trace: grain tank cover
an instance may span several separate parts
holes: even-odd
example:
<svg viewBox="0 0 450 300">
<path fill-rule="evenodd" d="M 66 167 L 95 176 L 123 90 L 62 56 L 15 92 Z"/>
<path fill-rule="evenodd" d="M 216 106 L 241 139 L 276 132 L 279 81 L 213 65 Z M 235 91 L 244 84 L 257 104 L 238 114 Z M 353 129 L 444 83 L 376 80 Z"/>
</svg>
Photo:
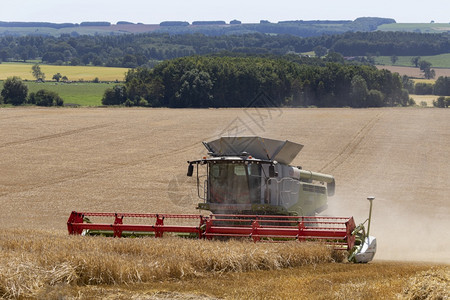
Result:
<svg viewBox="0 0 450 300">
<path fill-rule="evenodd" d="M 291 163 L 304 146 L 287 140 L 283 141 L 270 139 L 255 136 L 253 137 L 222 137 L 216 140 L 203 143 L 212 156 L 241 156 L 245 153 L 257 159 L 275 161 L 286 165 Z"/>
</svg>

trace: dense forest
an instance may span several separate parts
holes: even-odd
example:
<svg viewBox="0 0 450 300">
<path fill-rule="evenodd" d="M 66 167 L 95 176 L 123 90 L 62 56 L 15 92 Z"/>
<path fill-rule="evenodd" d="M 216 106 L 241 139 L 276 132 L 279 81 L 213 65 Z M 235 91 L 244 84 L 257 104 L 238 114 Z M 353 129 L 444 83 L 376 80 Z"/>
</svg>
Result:
<svg viewBox="0 0 450 300">
<path fill-rule="evenodd" d="M 41 59 L 43 63 L 56 64 L 87 65 L 98 65 L 133 68 L 140 66 L 152 66 L 158 61 L 180 57 L 216 53 L 225 51 L 237 53 L 268 54 L 284 55 L 290 53 L 299 53 L 311 51 L 320 48 L 326 51 L 338 52 L 344 56 L 405 55 L 415 55 L 420 56 L 441 54 L 450 52 L 450 34 L 430 34 L 399 32 L 350 32 L 339 35 L 325 35 L 318 37 L 302 38 L 290 35 L 270 35 L 257 33 L 241 35 L 208 36 L 203 34 L 170 35 L 166 33 L 107 36 L 79 36 L 63 35 L 59 37 L 30 36 L 18 37 L 9 36 L 0 38 L 0 61 L 21 61 Z"/>
<path fill-rule="evenodd" d="M 402 80 L 398 74 L 393 74 L 386 70 L 378 70 L 374 67 L 361 65 L 348 65 L 327 62 L 322 65 L 301 64 L 286 57 L 234 56 L 193 56 L 164 61 L 152 69 L 144 67 L 128 70 L 125 85 L 119 85 L 107 90 L 102 101 L 104 105 L 133 105 L 175 107 L 241 107 L 250 105 L 255 106 L 298 106 L 339 107 L 348 106 L 352 107 L 403 106 L 410 104 L 408 90 L 403 89 Z M 262 94 L 266 97 L 263 104 L 252 102 Z"/>
</svg>

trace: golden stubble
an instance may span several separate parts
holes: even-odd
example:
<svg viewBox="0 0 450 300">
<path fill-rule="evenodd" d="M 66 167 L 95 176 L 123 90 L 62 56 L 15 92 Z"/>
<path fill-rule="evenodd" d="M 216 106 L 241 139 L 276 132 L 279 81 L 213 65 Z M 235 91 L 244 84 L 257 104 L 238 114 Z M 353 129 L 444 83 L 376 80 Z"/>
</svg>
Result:
<svg viewBox="0 0 450 300">
<path fill-rule="evenodd" d="M 50 287 L 60 285 L 78 286 L 93 285 L 124 285 L 164 281 L 176 279 L 180 280 L 213 276 L 234 272 L 245 272 L 259 270 L 274 270 L 335 262 L 337 258 L 341 262 L 344 257 L 336 254 L 327 246 L 315 243 L 262 243 L 258 244 L 248 241 L 216 241 L 183 239 L 174 237 L 160 238 L 119 239 L 100 237 L 69 236 L 44 231 L 28 230 L 7 230 L 0 238 L 0 248 L 2 252 L 0 259 L 0 295 L 6 297 L 33 297 Z"/>
</svg>

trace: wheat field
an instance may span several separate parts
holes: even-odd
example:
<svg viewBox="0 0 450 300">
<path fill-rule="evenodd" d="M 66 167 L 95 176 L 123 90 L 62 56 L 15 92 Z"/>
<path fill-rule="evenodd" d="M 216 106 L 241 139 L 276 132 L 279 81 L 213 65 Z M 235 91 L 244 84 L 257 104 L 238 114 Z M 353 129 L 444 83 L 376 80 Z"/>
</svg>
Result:
<svg viewBox="0 0 450 300">
<path fill-rule="evenodd" d="M 0 294 L 4 297 L 55 297 L 124 299 L 133 296 L 146 299 L 192 298 L 336 298 L 347 299 L 359 297 L 367 299 L 402 297 L 408 299 L 417 296 L 448 295 L 449 229 L 450 158 L 450 111 L 443 109 L 398 108 L 368 109 L 178 109 L 110 108 L 25 108 L 0 108 L 0 204 L 2 208 L 0 241 L 1 259 Z M 367 196 L 375 196 L 371 233 L 377 237 L 379 245 L 375 261 L 367 265 L 339 264 L 335 254 L 314 248 L 300 250 L 291 245 L 266 245 L 237 242 L 224 243 L 163 239 L 122 240 L 102 238 L 70 237 L 66 234 L 66 222 L 71 211 L 195 213 L 196 196 L 195 179 L 186 177 L 187 161 L 200 158 L 206 153 L 200 141 L 215 139 L 223 135 L 258 135 L 276 139 L 286 139 L 306 145 L 293 163 L 306 169 L 334 175 L 337 183 L 336 195 L 329 199 L 328 215 L 354 216 L 357 223 L 366 220 L 368 213 Z M 176 255 L 172 268 L 167 263 L 172 256 L 150 256 L 146 250 L 158 248 L 155 252 Z M 216 272 L 205 266 L 213 260 L 222 266 Z M 297 262 L 286 253 L 299 253 Z"/>
<path fill-rule="evenodd" d="M 69 66 L 47 65 L 40 65 L 42 71 L 45 75 L 47 80 L 52 80 L 53 75 L 59 73 L 63 76 L 65 76 L 71 81 L 91 81 L 97 78 L 101 81 L 124 81 L 125 73 L 129 70 L 126 68 L 90 66 Z M 31 72 L 32 63 L 2 63 L 0 66 L 0 80 L 6 80 L 8 77 L 17 76 L 24 80 L 35 80 Z"/>
<path fill-rule="evenodd" d="M 406 75 L 413 78 L 416 78 L 415 81 L 420 78 L 424 78 L 423 72 L 418 68 L 410 67 L 399 66 L 377 65 L 378 70 L 379 69 L 386 69 L 394 73 L 399 73 L 401 76 Z M 441 76 L 449 76 L 450 74 L 450 69 L 446 68 L 433 68 L 435 71 L 436 75 L 435 77 L 436 79 Z M 435 80 L 431 80 L 428 82 L 433 83 L 434 81 Z"/>
</svg>

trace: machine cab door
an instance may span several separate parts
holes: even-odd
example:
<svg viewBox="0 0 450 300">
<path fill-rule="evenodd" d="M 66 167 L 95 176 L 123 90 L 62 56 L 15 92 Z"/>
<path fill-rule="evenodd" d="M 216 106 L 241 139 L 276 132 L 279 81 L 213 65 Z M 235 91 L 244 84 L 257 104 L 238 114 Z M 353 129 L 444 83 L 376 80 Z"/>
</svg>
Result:
<svg viewBox="0 0 450 300">
<path fill-rule="evenodd" d="M 208 192 L 208 203 L 227 204 L 246 204 L 259 203 L 261 199 L 261 165 L 254 163 L 248 163 L 223 162 L 219 163 L 212 163 L 209 165 Z"/>
</svg>

